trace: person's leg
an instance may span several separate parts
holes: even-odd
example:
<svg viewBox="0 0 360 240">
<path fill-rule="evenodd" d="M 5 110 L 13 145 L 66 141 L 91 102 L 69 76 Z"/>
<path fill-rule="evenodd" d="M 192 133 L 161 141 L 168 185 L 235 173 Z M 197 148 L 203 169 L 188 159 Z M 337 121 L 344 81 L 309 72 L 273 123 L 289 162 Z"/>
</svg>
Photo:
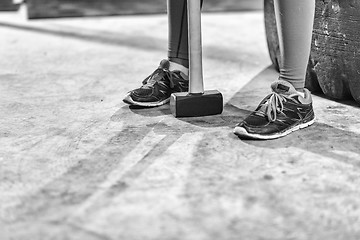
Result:
<svg viewBox="0 0 360 240">
<path fill-rule="evenodd" d="M 279 80 L 273 83 L 271 86 L 273 93 L 269 94 L 249 116 L 235 127 L 234 133 L 241 137 L 259 139 L 272 139 L 284 136 L 294 131 L 311 125 L 314 121 L 314 114 L 312 106 L 312 100 L 310 92 L 304 88 L 306 71 L 309 58 L 315 7 L 315 0 L 275 0 L 275 11 L 279 36 L 279 42 L 281 55 Z"/>
<path fill-rule="evenodd" d="M 280 50 L 281 57 L 280 66 L 280 80 L 284 80 L 289 82 L 294 86 L 296 90 L 302 91 L 304 87 L 306 71 L 310 53 L 315 6 L 315 0 L 275 0 L 274 2 Z"/>
<path fill-rule="evenodd" d="M 188 28 L 187 5 L 187 0 L 168 0 L 167 4 L 168 8 L 168 19 L 169 23 L 168 36 L 168 58 L 171 63 L 179 64 L 187 68 L 189 67 L 188 40 Z M 203 0 L 201 0 L 201 4 L 202 6 Z"/>
<path fill-rule="evenodd" d="M 165 104 L 169 101 L 171 93 L 178 92 L 184 92 L 188 91 L 188 69 L 189 65 L 188 48 L 188 31 L 187 8 L 187 0 L 168 0 L 168 29 L 169 33 L 168 38 L 168 59 L 161 60 L 159 67 L 143 81 L 143 85 L 141 87 L 128 92 L 123 101 L 128 104 L 148 107 L 159 106 Z"/>
<path fill-rule="evenodd" d="M 167 0 L 168 12 L 168 59 L 173 62 L 180 64 L 188 68 L 189 64 L 188 49 L 188 32 L 187 9 L 187 0 Z"/>
</svg>

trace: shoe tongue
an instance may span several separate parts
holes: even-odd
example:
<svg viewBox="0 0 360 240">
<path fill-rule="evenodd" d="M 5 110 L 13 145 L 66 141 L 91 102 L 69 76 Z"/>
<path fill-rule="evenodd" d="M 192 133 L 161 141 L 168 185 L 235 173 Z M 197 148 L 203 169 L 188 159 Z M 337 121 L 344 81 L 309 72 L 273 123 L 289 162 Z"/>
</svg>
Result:
<svg viewBox="0 0 360 240">
<path fill-rule="evenodd" d="M 159 68 L 166 69 L 168 70 L 170 66 L 170 62 L 168 60 L 164 59 L 160 62 Z"/>
<path fill-rule="evenodd" d="M 291 83 L 288 82 L 283 80 L 278 80 L 271 84 L 271 88 L 273 92 L 275 92 L 279 94 L 286 95 L 297 94 L 297 92 L 296 90 Z"/>
</svg>

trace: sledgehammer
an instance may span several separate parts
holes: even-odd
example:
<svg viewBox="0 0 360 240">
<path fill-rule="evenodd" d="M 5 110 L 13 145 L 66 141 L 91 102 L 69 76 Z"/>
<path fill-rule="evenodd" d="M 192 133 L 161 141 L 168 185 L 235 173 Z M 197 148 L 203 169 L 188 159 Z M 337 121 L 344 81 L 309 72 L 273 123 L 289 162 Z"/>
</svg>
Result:
<svg viewBox="0 0 360 240">
<path fill-rule="evenodd" d="M 223 109 L 223 98 L 221 93 L 216 90 L 212 90 L 204 91 L 203 79 L 202 60 L 201 22 L 201 7 L 200 0 L 187 0 L 188 25 L 189 51 L 189 92 L 175 93 L 172 94 L 170 100 L 170 107 L 172 114 L 176 117 L 195 117 L 220 114 Z"/>
</svg>

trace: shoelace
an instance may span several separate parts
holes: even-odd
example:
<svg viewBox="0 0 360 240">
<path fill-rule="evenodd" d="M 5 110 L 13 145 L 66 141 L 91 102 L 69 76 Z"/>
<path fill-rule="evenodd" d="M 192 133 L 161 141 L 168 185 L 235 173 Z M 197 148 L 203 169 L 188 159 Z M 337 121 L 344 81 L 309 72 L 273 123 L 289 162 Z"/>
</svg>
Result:
<svg viewBox="0 0 360 240">
<path fill-rule="evenodd" d="M 169 71 L 168 69 L 162 68 L 158 68 L 143 82 L 143 87 L 152 87 L 164 77 L 160 74 L 164 73 L 168 78 L 170 82 L 170 88 L 174 88 L 173 72 Z"/>
<path fill-rule="evenodd" d="M 273 92 L 265 98 L 261 104 L 262 105 L 258 111 L 258 113 L 260 113 L 266 116 L 270 122 L 272 122 L 276 121 L 277 117 L 277 114 L 282 112 L 284 108 L 283 103 L 285 101 L 287 101 L 285 97 L 277 93 Z"/>
</svg>

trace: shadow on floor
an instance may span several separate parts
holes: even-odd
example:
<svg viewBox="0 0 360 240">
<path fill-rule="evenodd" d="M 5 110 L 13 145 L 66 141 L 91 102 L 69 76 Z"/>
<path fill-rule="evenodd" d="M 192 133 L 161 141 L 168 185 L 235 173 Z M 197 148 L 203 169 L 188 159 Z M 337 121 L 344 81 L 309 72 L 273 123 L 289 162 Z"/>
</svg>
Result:
<svg viewBox="0 0 360 240">
<path fill-rule="evenodd" d="M 295 147 L 343 162 L 352 165 L 356 167 L 360 167 L 360 148 L 358 147 L 360 136 L 359 134 L 352 132 L 343 130 L 327 124 L 316 122 L 311 126 L 293 133 L 285 137 L 269 141 L 248 140 L 244 140 L 247 144 L 265 148 L 272 148 L 270 149 Z M 278 74 L 276 72 L 271 66 L 263 71 L 232 97 L 227 104 L 233 103 L 237 106 L 251 106 L 253 109 L 259 102 L 258 96 L 265 96 L 269 90 L 267 90 L 274 78 L 272 78 Z M 347 101 L 336 101 L 341 109 L 341 105 L 353 106 L 358 107 L 357 103 L 353 101 L 345 100 Z M 321 93 L 315 93 L 314 95 L 331 100 Z M 347 116 L 339 116 L 339 121 L 342 121 Z M 322 112 L 326 111 L 326 109 L 318 109 Z M 239 118 L 243 118 L 246 116 L 241 114 Z M 349 112 L 348 115 L 353 115 L 354 113 Z M 253 99 L 257 99 L 258 101 L 254 101 Z"/>
<path fill-rule="evenodd" d="M 52 26 L 50 23 L 48 26 L 44 26 L 32 25 L 28 23 L 20 23 L 0 22 L 0 27 L 4 27 L 14 29 L 50 35 L 63 37 L 81 40 L 98 43 L 111 45 L 133 47 L 139 49 L 143 49 L 149 51 L 164 50 L 164 46 L 168 43 L 164 40 L 143 35 L 140 37 L 137 35 L 127 35 L 115 32 L 95 30 L 88 30 L 84 28 L 75 27 L 70 25 L 60 25 Z"/>
<path fill-rule="evenodd" d="M 166 39 L 166 33 L 162 36 L 151 36 L 144 34 L 139 35 L 136 31 L 125 34 L 119 30 L 118 32 L 114 31 L 110 31 L 87 29 L 82 27 L 74 26 L 70 23 L 65 23 L 60 21 L 52 20 L 46 24 L 32 24 L 32 22 L 13 22 L 0 20 L 0 27 L 14 29 L 55 36 L 59 36 L 63 38 L 68 38 L 109 45 L 128 47 L 150 51 L 163 51 L 165 54 L 168 43 Z M 229 61 L 242 63 L 241 50 L 231 49 L 226 46 L 212 45 L 206 45 L 204 48 L 204 57 L 219 61 Z M 130 23 L 128 27 L 132 27 Z M 41 22 L 46 23 L 46 20 Z"/>
<path fill-rule="evenodd" d="M 356 156 L 360 156 L 360 150 L 358 147 L 360 136 L 356 133 L 342 130 L 326 124 L 314 122 L 316 123 L 305 129 L 293 133 L 288 136 L 282 138 L 269 141 L 247 140 L 242 140 L 248 144 L 260 147 L 272 149 L 294 147 L 303 149 L 318 154 L 336 159 L 340 161 L 360 167 L 360 161 L 354 161 L 353 154 L 346 154 L 349 152 L 356 154 Z M 213 128 L 224 127 L 233 128 L 236 124 L 242 120 L 253 110 L 266 94 L 270 92 L 269 86 L 273 80 L 277 77 L 277 73 L 271 65 L 262 71 L 247 84 L 235 94 L 232 97 L 224 106 L 224 110 L 221 115 L 192 118 L 179 118 L 179 120 L 190 124 L 197 127 L 208 128 Z M 165 105 L 159 108 L 143 109 L 130 109 L 134 113 L 146 116 L 150 116 L 171 115 L 169 105 Z M 358 106 L 354 101 L 336 101 L 340 104 L 345 104 L 351 106 Z M 199 129 L 187 129 L 185 132 L 199 131 Z M 326 98 L 322 93 L 316 93 L 317 96 Z M 179 129 L 180 132 L 184 130 Z"/>
<path fill-rule="evenodd" d="M 178 120 L 189 123 L 195 126 L 207 128 L 228 127 L 233 127 L 237 124 L 239 120 L 241 120 L 250 113 L 250 111 L 241 109 L 227 102 L 224 106 L 223 113 L 219 115 L 210 116 L 198 117 L 178 118 Z M 159 107 L 150 108 L 134 107 L 123 106 L 124 109 L 128 108 L 135 114 L 136 114 L 148 117 L 156 117 L 160 116 L 171 115 L 170 106 L 167 104 Z"/>
<path fill-rule="evenodd" d="M 26 222 L 36 219 L 37 221 L 51 219 L 55 221 L 63 222 L 72 217 L 73 212 L 99 189 L 99 183 L 105 181 L 107 177 L 144 138 L 150 134 L 162 135 L 165 137 L 157 142 L 151 142 L 152 150 L 126 172 L 123 176 L 119 176 L 116 183 L 105 190 L 106 196 L 117 195 L 124 191 L 170 147 L 184 134 L 205 131 L 201 128 L 232 127 L 238 122 L 242 120 L 259 102 L 264 95 L 270 91 L 268 86 L 277 74 L 272 68 L 267 68 L 241 89 L 224 105 L 224 114 L 203 118 L 196 118 L 178 119 L 186 124 L 172 124 L 160 121 L 156 117 L 162 114 L 170 115 L 169 106 L 165 105 L 159 108 L 141 109 L 128 109 L 128 105 L 120 109 L 111 117 L 110 122 L 125 122 L 123 129 L 109 137 L 107 142 L 93 150 L 86 158 L 81 159 L 58 178 L 44 186 L 40 191 L 21 197 L 19 203 L 8 209 L 6 213 L 8 217 L 7 223 L 16 223 Z M 235 137 L 229 129 L 227 146 L 236 147 L 237 141 L 262 148 L 278 149 L 294 147 L 315 153 L 356 167 L 360 167 L 360 150 L 358 146 L 360 136 L 356 133 L 345 131 L 323 123 L 315 123 L 313 126 L 276 140 L 266 141 L 243 141 Z M 213 131 L 205 134 L 201 142 L 201 152 L 211 152 L 207 144 L 208 139 L 215 140 Z M 226 135 L 221 133 L 225 129 L 221 129 L 215 133 L 226 139 Z M 134 118 L 134 113 L 147 118 Z M 132 121 L 138 119 L 140 123 Z"/>
</svg>

